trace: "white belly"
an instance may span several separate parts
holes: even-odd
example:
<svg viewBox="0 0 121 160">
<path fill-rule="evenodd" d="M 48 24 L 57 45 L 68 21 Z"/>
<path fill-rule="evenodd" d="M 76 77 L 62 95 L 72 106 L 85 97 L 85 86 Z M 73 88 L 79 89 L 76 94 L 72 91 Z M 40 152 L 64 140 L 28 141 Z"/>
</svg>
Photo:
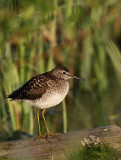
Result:
<svg viewBox="0 0 121 160">
<path fill-rule="evenodd" d="M 64 99 L 68 92 L 69 88 L 69 85 L 68 88 L 66 92 L 60 94 L 60 93 L 55 92 L 54 94 L 50 94 L 47 99 L 45 94 L 44 96 L 43 94 L 43 97 L 39 99 L 33 101 L 31 100 L 25 100 L 23 101 L 29 104 L 40 108 L 40 109 L 52 107 L 57 105 L 58 104 Z"/>
<path fill-rule="evenodd" d="M 65 97 L 67 95 L 61 95 L 57 93 L 55 94 L 54 95 L 49 97 L 46 101 L 42 102 L 41 99 L 36 102 L 36 104 L 33 104 L 36 106 L 42 109 L 43 108 L 47 108 L 55 106 L 61 102 Z"/>
</svg>

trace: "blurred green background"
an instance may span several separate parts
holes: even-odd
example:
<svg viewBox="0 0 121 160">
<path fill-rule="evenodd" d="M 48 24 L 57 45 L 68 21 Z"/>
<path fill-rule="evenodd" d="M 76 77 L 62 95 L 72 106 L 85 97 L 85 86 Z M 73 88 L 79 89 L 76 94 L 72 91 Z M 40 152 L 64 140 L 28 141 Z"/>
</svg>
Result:
<svg viewBox="0 0 121 160">
<path fill-rule="evenodd" d="M 76 80 L 69 80 L 70 86 L 70 91 L 64 102 L 55 107 L 50 108 L 46 110 L 46 119 L 51 132 L 68 132 L 83 129 L 115 124 L 119 125 L 121 127 L 121 51 L 121 0 L 111 0 L 107 1 L 103 0 L 50 0 L 47 1 L 43 0 L 1 0 L 0 3 L 0 141 L 4 141 L 27 138 L 31 136 L 33 137 L 38 135 L 38 130 L 36 116 L 36 108 L 21 102 L 14 102 L 6 99 L 6 95 L 7 95 L 17 88 L 21 86 L 34 75 L 39 74 L 52 69 L 57 66 L 63 65 L 69 68 L 71 74 L 84 78 L 87 81 L 83 82 Z M 45 131 L 45 127 L 41 118 L 41 129 L 43 134 Z"/>
</svg>

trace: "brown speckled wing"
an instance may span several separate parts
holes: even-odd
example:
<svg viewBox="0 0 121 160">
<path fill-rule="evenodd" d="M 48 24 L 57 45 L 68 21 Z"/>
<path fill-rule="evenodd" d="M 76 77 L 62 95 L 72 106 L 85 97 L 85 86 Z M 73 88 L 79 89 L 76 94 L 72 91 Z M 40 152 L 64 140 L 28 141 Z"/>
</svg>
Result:
<svg viewBox="0 0 121 160">
<path fill-rule="evenodd" d="M 27 82 L 20 88 L 12 92 L 7 98 L 11 98 L 11 100 L 23 100 L 21 99 L 35 100 L 42 97 L 42 96 L 46 91 L 47 87 L 47 83 L 46 82 L 48 81 L 48 77 L 47 79 L 45 75 L 44 77 L 44 73 L 43 75 L 38 75 L 32 78 Z"/>
</svg>

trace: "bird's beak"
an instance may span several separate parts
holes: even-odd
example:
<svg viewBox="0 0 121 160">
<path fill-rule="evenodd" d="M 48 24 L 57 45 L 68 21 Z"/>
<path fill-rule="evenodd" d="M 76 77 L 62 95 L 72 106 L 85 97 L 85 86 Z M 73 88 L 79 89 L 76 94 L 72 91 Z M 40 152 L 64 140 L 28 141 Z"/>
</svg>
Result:
<svg viewBox="0 0 121 160">
<path fill-rule="evenodd" d="M 74 76 L 71 77 L 79 80 L 85 81 L 85 79 Z"/>
<path fill-rule="evenodd" d="M 84 81 L 86 80 L 82 78 L 80 78 L 76 76 L 69 75 L 71 79 L 72 78 Z"/>
</svg>

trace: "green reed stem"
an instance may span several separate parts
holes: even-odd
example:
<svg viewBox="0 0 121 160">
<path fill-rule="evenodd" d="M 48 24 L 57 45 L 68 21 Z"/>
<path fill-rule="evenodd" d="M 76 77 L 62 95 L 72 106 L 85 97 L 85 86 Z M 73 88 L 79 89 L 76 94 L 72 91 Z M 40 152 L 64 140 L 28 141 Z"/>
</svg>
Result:
<svg viewBox="0 0 121 160">
<path fill-rule="evenodd" d="M 62 102 L 63 116 L 63 132 L 66 133 L 67 131 L 67 117 L 66 104 L 64 99 Z"/>
<path fill-rule="evenodd" d="M 4 99 L 2 92 L 2 90 L 0 90 L 0 102 L 1 106 L 0 104 L 0 109 L 2 116 L 1 115 L 1 120 L 4 120 L 0 122 L 0 124 L 2 127 L 3 122 L 5 125 L 6 131 L 8 132 L 9 131 L 8 127 L 7 118 L 7 114 L 5 106 Z M 1 131 L 1 127 L 0 127 L 0 128 Z M 3 119 L 2 117 L 3 115 Z"/>
<path fill-rule="evenodd" d="M 10 44 L 7 43 L 5 46 L 5 52 L 7 64 L 6 67 L 8 68 L 4 68 L 3 73 L 4 78 L 6 87 L 6 94 L 9 92 L 11 92 L 13 88 L 16 83 L 17 79 L 17 73 L 14 65 L 12 61 L 11 50 Z M 15 118 L 14 109 L 13 103 L 8 100 L 8 104 L 10 115 L 11 120 L 13 129 L 15 132 L 16 128 L 16 122 Z M 8 90 L 7 88 L 8 86 Z"/>
</svg>

